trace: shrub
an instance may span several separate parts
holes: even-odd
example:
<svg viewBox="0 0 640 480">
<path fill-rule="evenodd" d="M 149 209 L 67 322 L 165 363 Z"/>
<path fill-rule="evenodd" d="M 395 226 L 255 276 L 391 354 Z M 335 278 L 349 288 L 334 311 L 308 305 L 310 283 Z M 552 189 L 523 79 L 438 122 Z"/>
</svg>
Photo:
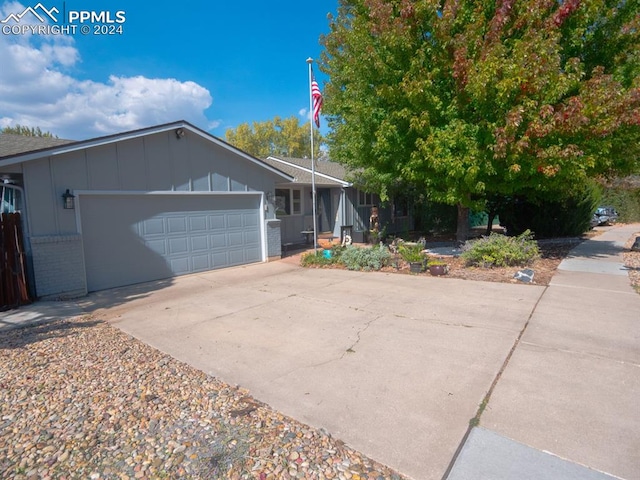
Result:
<svg viewBox="0 0 640 480">
<path fill-rule="evenodd" d="M 589 230 L 592 215 L 599 203 L 601 195 L 599 189 L 594 183 L 590 182 L 577 188 L 570 194 L 564 194 L 559 198 L 552 196 L 548 198 L 535 200 L 524 196 L 517 196 L 504 199 L 497 211 L 501 224 L 506 227 L 508 235 L 518 235 L 527 230 L 535 231 L 537 238 L 565 237 L 578 236 Z"/>
<path fill-rule="evenodd" d="M 423 246 L 419 244 L 413 245 L 401 244 L 398 248 L 398 252 L 404 261 L 411 263 L 422 262 L 425 258 L 422 252 Z"/>
<path fill-rule="evenodd" d="M 385 247 L 375 246 L 371 248 L 361 248 L 350 245 L 343 250 L 339 258 L 340 262 L 344 264 L 348 270 L 379 270 L 388 264 L 391 258 L 389 250 Z"/>
<path fill-rule="evenodd" d="M 540 256 L 539 250 L 531 232 L 527 230 L 517 237 L 508 237 L 504 235 L 493 233 L 489 236 L 474 240 L 469 241 L 465 243 L 461 257 L 467 265 L 486 267 L 523 266 L 530 264 Z"/>
<path fill-rule="evenodd" d="M 627 223 L 640 222 L 640 188 L 627 187 L 621 186 L 609 187 L 604 190 L 603 198 L 601 202 L 604 205 L 611 205 L 616 208 L 619 214 L 619 222 Z"/>
<path fill-rule="evenodd" d="M 330 265 L 337 262 L 337 258 L 332 254 L 331 258 L 326 258 L 321 250 L 316 252 L 311 252 L 303 254 L 300 261 L 301 266 L 305 267 L 316 266 L 325 266 Z"/>
</svg>

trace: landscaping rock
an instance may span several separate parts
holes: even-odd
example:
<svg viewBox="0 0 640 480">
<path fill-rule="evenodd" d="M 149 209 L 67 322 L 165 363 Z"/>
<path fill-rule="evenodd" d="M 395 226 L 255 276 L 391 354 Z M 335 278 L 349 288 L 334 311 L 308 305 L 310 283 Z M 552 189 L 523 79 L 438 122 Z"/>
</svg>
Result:
<svg viewBox="0 0 640 480">
<path fill-rule="evenodd" d="M 523 270 L 517 271 L 514 275 L 515 279 L 524 283 L 532 283 L 533 281 L 535 272 L 531 269 L 525 269 Z"/>
<path fill-rule="evenodd" d="M 400 475 L 351 449 L 325 432 L 305 425 L 283 415 L 251 397 L 246 390 L 223 383 L 140 342 L 105 323 L 86 318 L 59 321 L 1 332 L 0 345 L 0 478 L 21 480 L 31 478 L 141 479 L 164 478 L 204 479 L 223 478 L 282 478 L 286 474 L 296 478 L 369 478 L 401 479 Z"/>
</svg>

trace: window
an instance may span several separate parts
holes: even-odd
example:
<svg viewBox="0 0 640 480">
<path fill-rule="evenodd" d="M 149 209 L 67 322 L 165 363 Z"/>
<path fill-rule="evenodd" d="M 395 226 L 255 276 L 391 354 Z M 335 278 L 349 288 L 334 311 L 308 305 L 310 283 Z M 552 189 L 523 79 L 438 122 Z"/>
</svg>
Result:
<svg viewBox="0 0 640 480">
<path fill-rule="evenodd" d="M 292 207 L 293 211 L 291 212 L 295 215 L 298 214 L 298 215 L 302 213 L 302 209 L 301 205 L 302 203 L 301 194 L 301 190 L 297 189 L 293 189 L 295 190 L 292 190 L 292 198 L 293 196 Z"/>
<path fill-rule="evenodd" d="M 374 205 L 374 194 L 362 191 L 359 191 L 359 206 L 370 206 Z"/>
<path fill-rule="evenodd" d="M 21 196 L 20 190 L 14 188 L 10 185 L 3 185 L 0 189 L 0 213 L 14 213 L 20 211 L 21 200 Z"/>
<path fill-rule="evenodd" d="M 300 189 L 275 189 L 275 199 L 276 215 L 298 215 L 302 214 L 302 194 Z"/>
</svg>

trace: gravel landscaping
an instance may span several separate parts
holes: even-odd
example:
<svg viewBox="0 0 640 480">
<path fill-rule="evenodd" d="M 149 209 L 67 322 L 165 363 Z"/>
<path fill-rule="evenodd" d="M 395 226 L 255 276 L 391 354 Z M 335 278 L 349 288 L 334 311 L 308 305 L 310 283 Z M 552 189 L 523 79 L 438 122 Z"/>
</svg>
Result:
<svg viewBox="0 0 640 480">
<path fill-rule="evenodd" d="M 255 400 L 243 389 L 225 384 L 134 339 L 106 323 L 85 317 L 2 331 L 0 337 L 0 478 L 13 479 L 243 479 L 402 479 L 400 475 L 360 454 L 325 432 L 300 423 Z"/>
</svg>

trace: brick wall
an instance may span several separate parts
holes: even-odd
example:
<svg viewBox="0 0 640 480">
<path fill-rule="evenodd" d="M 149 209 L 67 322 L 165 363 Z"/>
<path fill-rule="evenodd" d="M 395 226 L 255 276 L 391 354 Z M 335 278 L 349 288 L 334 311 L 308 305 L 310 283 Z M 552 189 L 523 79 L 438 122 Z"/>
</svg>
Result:
<svg viewBox="0 0 640 480">
<path fill-rule="evenodd" d="M 281 220 L 275 219 L 270 219 L 266 221 L 267 256 L 269 260 L 275 257 L 280 258 L 282 253 L 281 234 Z"/>
<path fill-rule="evenodd" d="M 87 289 L 82 244 L 82 239 L 80 235 L 50 235 L 30 237 L 30 241 L 37 298 L 72 298 L 87 294 Z"/>
</svg>

